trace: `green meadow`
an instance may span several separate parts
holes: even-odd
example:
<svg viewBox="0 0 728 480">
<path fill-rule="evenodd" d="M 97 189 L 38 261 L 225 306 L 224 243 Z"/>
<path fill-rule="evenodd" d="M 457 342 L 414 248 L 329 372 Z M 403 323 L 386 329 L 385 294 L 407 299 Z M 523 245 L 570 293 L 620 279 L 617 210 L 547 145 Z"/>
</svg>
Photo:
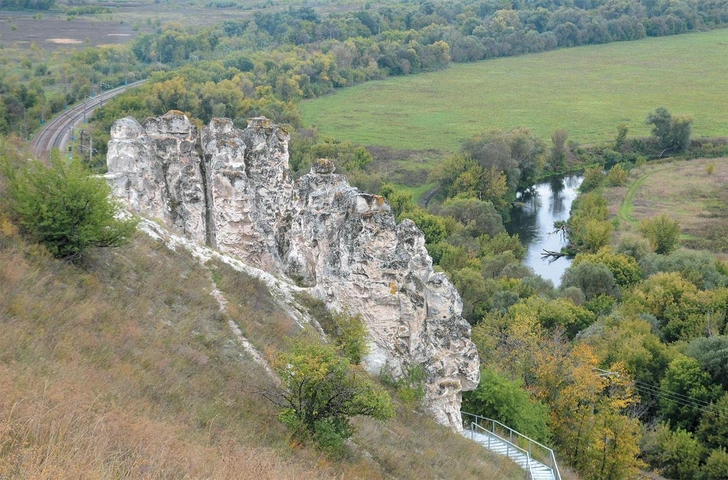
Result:
<svg viewBox="0 0 728 480">
<path fill-rule="evenodd" d="M 524 126 L 546 140 L 557 128 L 569 131 L 570 139 L 582 143 L 606 141 L 615 138 L 617 125 L 623 123 L 629 126 L 629 136 L 649 136 L 649 128 L 644 122 L 649 112 L 662 105 L 673 113 L 694 115 L 693 136 L 728 136 L 728 29 L 699 33 L 557 50 L 545 53 L 490 60 L 467 64 L 453 64 L 446 70 L 375 81 L 340 90 L 332 95 L 301 103 L 301 109 L 305 126 L 316 126 L 321 133 L 367 145 L 379 145 L 399 149 L 454 151 L 465 140 L 480 132 Z"/>
</svg>

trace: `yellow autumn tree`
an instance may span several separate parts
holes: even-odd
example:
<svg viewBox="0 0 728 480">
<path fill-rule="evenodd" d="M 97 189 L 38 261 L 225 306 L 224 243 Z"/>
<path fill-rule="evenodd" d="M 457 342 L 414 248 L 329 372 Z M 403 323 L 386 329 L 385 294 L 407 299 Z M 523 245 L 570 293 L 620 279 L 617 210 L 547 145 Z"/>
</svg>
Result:
<svg viewBox="0 0 728 480">
<path fill-rule="evenodd" d="M 617 480 L 631 477 L 642 462 L 636 458 L 639 452 L 640 425 L 638 419 L 628 416 L 628 409 L 639 401 L 631 379 L 622 364 L 612 364 L 608 371 L 598 369 L 598 359 L 587 344 L 578 344 L 569 350 L 562 344 L 551 343 L 543 345 L 535 355 L 538 367 L 536 372 L 538 396 L 551 405 L 552 409 L 551 427 L 561 455 L 586 478 Z"/>
</svg>

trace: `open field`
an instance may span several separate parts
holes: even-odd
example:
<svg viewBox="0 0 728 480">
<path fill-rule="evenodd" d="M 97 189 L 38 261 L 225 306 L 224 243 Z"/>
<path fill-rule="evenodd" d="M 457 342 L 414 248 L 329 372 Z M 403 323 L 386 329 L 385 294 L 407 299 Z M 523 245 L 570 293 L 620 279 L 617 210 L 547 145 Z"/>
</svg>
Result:
<svg viewBox="0 0 728 480">
<path fill-rule="evenodd" d="M 462 141 L 478 133 L 497 128 L 505 129 L 525 125 L 545 140 L 558 128 L 568 130 L 571 139 L 583 144 L 614 139 L 618 123 L 628 124 L 631 136 L 649 135 L 649 128 L 643 123 L 649 112 L 662 105 L 674 113 L 692 114 L 695 118 L 693 133 L 697 136 L 728 136 L 728 111 L 725 94 L 728 87 L 728 29 L 700 33 L 558 50 L 539 54 L 491 60 L 469 64 L 453 64 L 447 70 L 368 83 L 342 90 L 331 96 L 304 102 L 301 107 L 305 125 L 316 125 L 321 133 L 367 145 L 382 145 L 397 149 L 455 151 Z"/>
<path fill-rule="evenodd" d="M 610 217 L 617 219 L 617 235 L 629 232 L 636 232 L 639 221 L 664 214 L 678 221 L 681 227 L 681 243 L 687 248 L 704 249 L 721 254 L 728 254 L 728 179 L 728 157 L 719 159 L 703 159 L 656 164 L 651 164 L 632 170 L 629 184 L 624 187 L 606 189 L 605 195 L 608 201 Z M 709 173 L 711 163 L 714 171 Z"/>
</svg>

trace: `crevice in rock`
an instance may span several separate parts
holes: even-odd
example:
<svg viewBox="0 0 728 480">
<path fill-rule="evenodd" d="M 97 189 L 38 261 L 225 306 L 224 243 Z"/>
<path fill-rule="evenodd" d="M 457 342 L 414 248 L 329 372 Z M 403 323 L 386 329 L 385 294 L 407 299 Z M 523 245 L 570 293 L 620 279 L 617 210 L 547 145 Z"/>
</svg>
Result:
<svg viewBox="0 0 728 480">
<path fill-rule="evenodd" d="M 211 159 L 212 155 L 204 154 L 201 143 L 201 138 L 202 132 L 200 132 L 200 136 L 197 140 L 195 147 L 200 161 L 199 166 L 201 175 L 204 198 L 205 215 L 204 219 L 205 225 L 205 237 L 206 245 L 213 249 L 217 249 L 216 239 L 215 224 L 213 218 L 213 214 L 214 208 L 211 181 L 211 174 L 209 170 L 211 163 Z"/>
</svg>

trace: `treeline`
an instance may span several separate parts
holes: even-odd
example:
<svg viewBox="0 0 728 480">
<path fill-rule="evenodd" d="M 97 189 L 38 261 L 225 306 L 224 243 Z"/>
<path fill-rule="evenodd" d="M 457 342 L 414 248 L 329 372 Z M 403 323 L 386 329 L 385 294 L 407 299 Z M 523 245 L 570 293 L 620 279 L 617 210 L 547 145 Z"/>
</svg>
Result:
<svg viewBox="0 0 728 480">
<path fill-rule="evenodd" d="M 0 0 L 0 9 L 7 10 L 21 10 L 25 9 L 32 10 L 48 10 L 56 5 L 56 0 Z"/>
<path fill-rule="evenodd" d="M 169 72 L 152 77 L 153 82 L 169 82 L 155 91 L 155 102 L 137 95 L 131 111 L 115 108 L 115 113 L 147 115 L 166 113 L 161 108 L 177 108 L 205 122 L 215 115 L 229 116 L 241 127 L 245 118 L 257 114 L 269 116 L 273 121 L 295 127 L 301 123 L 295 102 L 329 93 L 336 88 L 384 77 L 444 68 L 451 62 L 464 62 L 586 44 L 642 38 L 647 35 L 663 35 L 722 26 L 728 19 L 728 1 L 680 2 L 622 0 L 596 1 L 548 1 L 507 3 L 492 1 L 434 2 L 393 2 L 352 12 L 322 15 L 308 6 L 277 12 L 257 11 L 251 19 L 226 21 L 216 27 L 187 29 L 176 23 L 161 24 L 155 33 L 139 35 L 128 47 L 104 47 L 75 53 L 63 66 L 51 68 L 44 62 L 23 61 L 21 75 L 6 69 L 0 71 L 3 83 L 0 110 L 0 132 L 16 132 L 25 136 L 39 126 L 44 116 L 106 88 L 158 72 Z M 37 78 L 33 98 L 22 96 L 16 83 L 26 83 Z M 180 75 L 187 95 L 174 95 L 178 81 L 171 79 Z M 211 90 L 236 90 L 225 98 Z M 206 91 L 209 99 L 196 101 L 191 96 L 204 97 Z"/>
<path fill-rule="evenodd" d="M 392 75 L 402 75 L 443 68 L 451 62 L 466 62 L 580 45 L 639 39 L 647 36 L 667 35 L 722 26 L 728 21 L 728 2 L 641 2 L 633 0 L 611 0 L 584 2 L 517 2 L 504 6 L 502 2 L 488 1 L 393 3 L 358 11 L 322 16 L 310 7 L 291 8 L 278 12 L 255 12 L 252 19 L 226 21 L 213 29 L 189 31 L 176 24 L 166 24 L 157 33 L 138 36 L 131 47 L 137 60 L 143 64 L 174 67 L 199 60 L 212 60 L 243 74 L 254 86 L 265 85 L 281 100 L 288 101 L 319 96 L 330 92 L 335 88 Z"/>
</svg>

